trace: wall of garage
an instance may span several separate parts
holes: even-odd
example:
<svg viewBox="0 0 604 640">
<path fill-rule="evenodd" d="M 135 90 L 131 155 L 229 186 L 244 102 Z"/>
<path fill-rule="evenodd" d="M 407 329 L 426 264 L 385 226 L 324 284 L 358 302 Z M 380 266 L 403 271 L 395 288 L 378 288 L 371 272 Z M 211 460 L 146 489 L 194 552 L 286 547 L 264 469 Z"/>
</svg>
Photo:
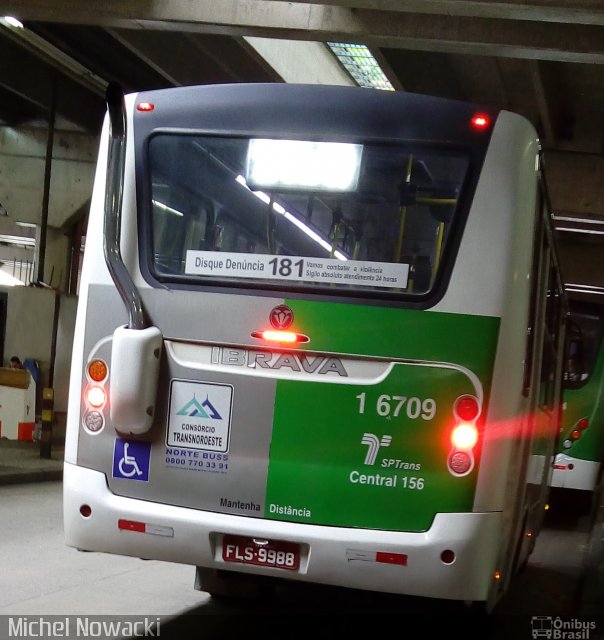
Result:
<svg viewBox="0 0 604 640">
<path fill-rule="evenodd" d="M 76 296 L 71 296 L 44 288 L 18 286 L 14 287 L 1 287 L 0 290 L 7 294 L 7 308 L 5 333 L 4 366 L 8 365 L 11 356 L 16 355 L 23 360 L 30 358 L 37 360 L 40 366 L 42 379 L 41 387 L 48 387 L 53 345 L 53 330 L 55 314 L 55 306 L 59 304 L 59 313 L 57 325 L 54 371 L 54 405 L 56 421 L 56 435 L 60 437 L 64 432 L 69 383 L 69 373 L 70 369 L 77 300 Z"/>
<path fill-rule="evenodd" d="M 43 127 L 14 127 L 0 126 L 0 189 L 3 204 L 13 220 L 39 224 L 42 204 L 47 138 L 47 128 Z M 56 130 L 54 135 L 51 174 L 48 225 L 59 229 L 90 197 L 98 148 L 98 137 L 76 131 Z"/>
</svg>

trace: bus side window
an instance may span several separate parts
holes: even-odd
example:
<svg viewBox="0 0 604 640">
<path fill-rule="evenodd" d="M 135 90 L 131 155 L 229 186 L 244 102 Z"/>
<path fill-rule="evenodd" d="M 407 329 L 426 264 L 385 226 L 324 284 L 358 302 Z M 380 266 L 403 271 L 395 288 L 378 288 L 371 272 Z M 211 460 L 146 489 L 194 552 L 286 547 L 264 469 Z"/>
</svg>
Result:
<svg viewBox="0 0 604 640">
<path fill-rule="evenodd" d="M 539 192 L 535 225 L 535 230 L 533 247 L 532 268 L 532 280 L 526 331 L 527 336 L 523 382 L 523 396 L 528 397 L 530 392 L 534 363 L 535 336 L 537 319 L 537 298 L 539 287 L 539 281 L 540 273 L 539 266 L 542 260 L 542 256 L 546 249 L 545 244 L 543 224 L 541 216 L 543 204 L 543 197 L 541 192 Z"/>
<path fill-rule="evenodd" d="M 568 331 L 566 343 L 565 365 L 563 377 L 566 386 L 572 387 L 584 380 L 586 371 L 584 353 L 584 338 L 580 328 L 575 322 L 570 322 L 567 331 Z"/>
<path fill-rule="evenodd" d="M 545 410 L 553 410 L 556 396 L 555 382 L 556 378 L 556 368 L 559 355 L 559 339 L 561 328 L 561 300 L 558 285 L 557 272 L 551 259 L 551 253 L 548 251 L 548 287 L 545 312 L 545 320 L 543 328 L 544 335 L 541 374 L 541 381 L 539 393 L 539 403 Z"/>
</svg>

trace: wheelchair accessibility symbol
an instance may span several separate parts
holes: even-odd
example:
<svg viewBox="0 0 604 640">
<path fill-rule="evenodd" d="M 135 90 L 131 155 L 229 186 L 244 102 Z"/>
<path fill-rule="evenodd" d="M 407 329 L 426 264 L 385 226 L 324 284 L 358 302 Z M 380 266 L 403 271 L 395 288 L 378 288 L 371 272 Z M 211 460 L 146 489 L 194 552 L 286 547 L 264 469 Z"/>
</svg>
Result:
<svg viewBox="0 0 604 640">
<path fill-rule="evenodd" d="M 145 442 L 123 440 L 118 438 L 115 441 L 113 461 L 113 477 L 133 480 L 148 481 L 150 461 L 151 443 Z"/>
</svg>

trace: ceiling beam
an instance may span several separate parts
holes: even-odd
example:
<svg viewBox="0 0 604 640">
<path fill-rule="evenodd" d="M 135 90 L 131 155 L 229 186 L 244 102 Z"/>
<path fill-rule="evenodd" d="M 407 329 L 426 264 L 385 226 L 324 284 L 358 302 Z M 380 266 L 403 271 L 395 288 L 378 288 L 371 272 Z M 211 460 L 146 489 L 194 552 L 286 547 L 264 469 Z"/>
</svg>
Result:
<svg viewBox="0 0 604 640">
<path fill-rule="evenodd" d="M 354 86 L 355 82 L 346 70 L 341 65 L 325 44 L 318 42 L 307 42 L 270 38 L 245 37 L 245 42 L 274 69 L 281 79 L 286 82 L 297 83 L 326 84 Z"/>
<path fill-rule="evenodd" d="M 176 86 L 183 84 L 167 70 L 166 65 L 170 63 L 164 59 L 161 64 L 155 61 L 158 57 L 158 46 L 161 44 L 156 41 L 151 41 L 141 32 L 129 30 L 120 30 L 108 27 L 107 32 L 117 41 L 136 57 L 150 67 L 170 84 Z M 169 57 L 174 53 L 173 48 L 165 48 L 161 52 Z"/>
<path fill-rule="evenodd" d="M 485 0 L 407 0 L 403 2 L 399 0 L 321 0 L 320 5 L 405 13 L 419 13 L 440 15 L 530 21 L 604 25 L 604 9 L 601 0 L 531 0 L 505 0 L 501 1 Z M 290 0 L 298 4 L 308 4 L 307 0 Z"/>
<path fill-rule="evenodd" d="M 258 5 L 256 11 L 270 11 L 270 4 L 280 11 L 280 5 L 299 5 L 324 9 L 338 8 L 467 17 L 546 22 L 556 22 L 567 24 L 604 25 L 604 9 L 601 0 L 380 0 L 326 0 L 310 3 L 306 0 L 291 0 L 287 2 L 276 0 L 247 0 L 237 4 Z M 191 2 L 187 0 L 169 0 L 161 2 L 143 3 L 138 0 L 106 0 L 101 4 L 93 5 L 76 0 L 0 0 L 0 12 L 29 20 L 54 21 L 94 24 L 117 24 L 137 20 L 167 20 L 196 21 L 202 4 L 223 5 L 225 12 L 232 12 L 232 0 L 221 0 L 217 2 Z"/>
<path fill-rule="evenodd" d="M 53 66 L 45 63 L 36 54 L 32 53 L 8 38 L 0 37 L 0 84 L 4 89 L 44 113 L 48 111 L 51 93 L 51 87 L 54 77 L 56 85 L 57 112 L 70 121 L 90 131 L 99 132 L 105 108 L 102 98 L 92 93 L 70 77 L 66 76 Z"/>
<path fill-rule="evenodd" d="M 235 38 L 219 35 L 200 34 L 191 32 L 181 33 L 175 31 L 119 29 L 110 27 L 105 30 L 131 53 L 162 77 L 171 86 L 233 82 L 258 82 L 281 81 L 279 75 L 270 69 L 258 53 L 241 38 Z"/>
<path fill-rule="evenodd" d="M 190 2 L 182 0 L 170 0 L 150 4 L 131 0 L 106 0 L 100 5 L 71 0 L 0 0 L 0 13 L 15 15 L 20 19 L 145 29 L 149 28 L 209 33 L 233 36 L 250 36 L 305 40 L 361 42 L 371 47 L 384 47 L 558 61 L 604 64 L 604 26 L 596 22 L 586 25 L 578 23 L 540 22 L 456 15 L 407 13 L 396 11 L 379 12 L 374 10 L 268 0 L 222 0 L 218 2 Z M 604 14 L 604 9 L 596 13 Z"/>
<path fill-rule="evenodd" d="M 88 69 L 69 56 L 42 37 L 28 29 L 16 28 L 0 24 L 0 36 L 13 41 L 19 46 L 36 56 L 46 64 L 57 69 L 64 75 L 85 87 L 92 92 L 100 96 L 104 96 L 107 82 L 93 73 Z"/>
</svg>

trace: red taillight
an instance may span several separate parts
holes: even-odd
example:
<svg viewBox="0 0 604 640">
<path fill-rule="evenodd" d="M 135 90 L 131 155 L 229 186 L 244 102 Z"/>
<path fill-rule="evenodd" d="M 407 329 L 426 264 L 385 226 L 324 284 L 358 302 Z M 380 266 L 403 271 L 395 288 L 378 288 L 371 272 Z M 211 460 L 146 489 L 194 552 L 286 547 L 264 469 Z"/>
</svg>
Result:
<svg viewBox="0 0 604 640">
<path fill-rule="evenodd" d="M 490 124 L 490 119 L 488 115 L 482 114 L 477 114 L 472 117 L 471 122 L 472 125 L 475 129 L 480 130 L 486 129 Z"/>
<path fill-rule="evenodd" d="M 478 430 L 473 424 L 463 423 L 459 423 L 453 430 L 451 434 L 451 441 L 456 450 L 468 450 L 473 448 L 476 444 L 478 440 Z"/>
<path fill-rule="evenodd" d="M 576 426 L 579 429 L 583 430 L 589 427 L 589 423 L 588 419 L 584 418 L 583 418 L 579 420 Z"/>
<path fill-rule="evenodd" d="M 102 387 L 92 386 L 88 388 L 86 394 L 86 398 L 89 405 L 93 407 L 98 408 L 104 405 L 106 401 L 106 393 Z"/>
<path fill-rule="evenodd" d="M 581 431 L 577 429 L 576 429 L 571 432 L 570 437 L 573 440 L 578 440 L 581 436 Z"/>
<path fill-rule="evenodd" d="M 454 406 L 454 412 L 460 420 L 470 422 L 474 420 L 478 417 L 480 409 L 478 401 L 474 396 L 465 395 L 458 398 L 457 399 Z"/>
<path fill-rule="evenodd" d="M 146 102 L 142 102 L 137 104 L 137 110 L 143 112 L 148 112 L 153 111 L 154 107 L 153 103 Z"/>
<path fill-rule="evenodd" d="M 457 398 L 454 404 L 453 409 L 456 424 L 450 433 L 450 439 L 452 447 L 447 460 L 449 472 L 455 476 L 460 477 L 468 475 L 474 467 L 475 460 L 472 448 L 477 444 L 479 437 L 479 431 L 475 424 L 481 412 L 481 406 L 479 401 L 475 396 L 467 394 Z"/>
</svg>

